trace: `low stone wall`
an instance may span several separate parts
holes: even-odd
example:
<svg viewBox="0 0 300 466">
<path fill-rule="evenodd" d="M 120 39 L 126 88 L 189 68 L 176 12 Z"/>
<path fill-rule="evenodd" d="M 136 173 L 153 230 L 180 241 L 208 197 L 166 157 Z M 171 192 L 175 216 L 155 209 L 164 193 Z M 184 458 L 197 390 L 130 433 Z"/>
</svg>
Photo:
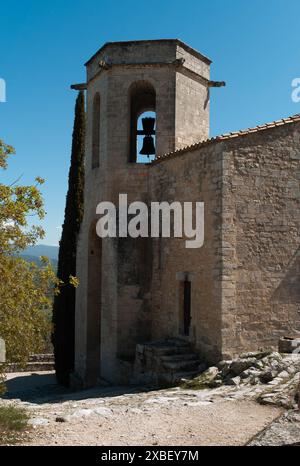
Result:
<svg viewBox="0 0 300 466">
<path fill-rule="evenodd" d="M 296 354 L 300 353 L 300 335 L 298 338 L 286 337 L 284 337 L 280 338 L 278 348 L 279 352 L 284 353 L 296 353 Z"/>
<path fill-rule="evenodd" d="M 235 359 L 221 361 L 215 366 L 211 367 L 201 374 L 192 380 L 183 381 L 183 387 L 192 389 L 217 388 L 221 391 L 228 386 L 233 388 L 236 393 L 240 392 L 241 396 L 252 398 L 261 404 L 280 406 L 289 409 L 297 408 L 299 388 L 300 368 L 300 354 L 282 354 L 275 352 L 253 352 L 251 353 L 246 353 Z"/>
<path fill-rule="evenodd" d="M 34 355 L 31 355 L 29 361 L 24 366 L 17 363 L 10 363 L 5 366 L 5 372 L 9 373 L 16 372 L 22 372 L 45 371 L 50 371 L 54 370 L 54 358 L 53 354 L 38 354 Z"/>
</svg>

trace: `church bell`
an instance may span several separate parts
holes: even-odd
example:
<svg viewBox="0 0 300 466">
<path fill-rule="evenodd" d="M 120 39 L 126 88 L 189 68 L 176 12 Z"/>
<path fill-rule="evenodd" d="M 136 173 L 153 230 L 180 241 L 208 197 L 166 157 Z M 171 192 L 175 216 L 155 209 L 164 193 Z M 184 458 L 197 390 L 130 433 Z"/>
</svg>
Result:
<svg viewBox="0 0 300 466">
<path fill-rule="evenodd" d="M 138 131 L 138 134 L 143 135 L 144 135 L 142 148 L 141 149 L 139 153 L 142 155 L 147 155 L 147 156 L 156 154 L 155 153 L 155 148 L 153 135 L 155 135 L 154 124 L 155 126 L 155 118 L 149 117 L 144 117 L 146 118 L 142 118 L 142 123 L 143 129 L 142 131 Z"/>
<path fill-rule="evenodd" d="M 143 140 L 143 144 L 142 148 L 139 153 L 143 155 L 147 155 L 148 156 L 154 154 L 155 154 L 155 150 L 154 141 L 152 136 L 145 136 Z"/>
</svg>

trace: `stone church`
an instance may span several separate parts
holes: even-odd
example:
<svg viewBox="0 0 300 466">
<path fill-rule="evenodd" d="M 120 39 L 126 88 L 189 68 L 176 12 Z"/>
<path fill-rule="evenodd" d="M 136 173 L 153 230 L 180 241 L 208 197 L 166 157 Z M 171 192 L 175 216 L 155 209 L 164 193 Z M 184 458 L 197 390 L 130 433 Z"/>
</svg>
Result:
<svg viewBox="0 0 300 466">
<path fill-rule="evenodd" d="M 86 386 L 92 386 L 104 380 L 115 383 L 165 379 L 171 381 L 196 372 L 200 362 L 214 363 L 223 358 L 229 358 L 244 352 L 277 348 L 279 337 L 297 332 L 300 324 L 300 266 L 299 245 L 300 211 L 300 115 L 209 139 L 209 110 L 210 94 L 225 90 L 211 91 L 212 87 L 221 87 L 226 83 L 210 81 L 210 59 L 177 39 L 105 43 L 86 63 L 87 76 L 86 83 L 73 85 L 73 89 L 85 89 L 87 110 L 85 212 L 78 245 L 77 262 L 77 275 L 80 281 L 76 297 L 76 347 L 74 380 Z M 205 242 L 199 249 L 186 249 L 185 238 L 100 238 L 96 232 L 96 205 L 102 201 L 110 201 L 117 205 L 119 193 L 127 193 L 129 201 L 205 202 Z M 147 137 L 155 151 L 155 157 L 148 159 L 140 154 L 139 140 L 145 132 L 141 126 L 141 115 L 152 115 L 155 120 Z"/>
</svg>

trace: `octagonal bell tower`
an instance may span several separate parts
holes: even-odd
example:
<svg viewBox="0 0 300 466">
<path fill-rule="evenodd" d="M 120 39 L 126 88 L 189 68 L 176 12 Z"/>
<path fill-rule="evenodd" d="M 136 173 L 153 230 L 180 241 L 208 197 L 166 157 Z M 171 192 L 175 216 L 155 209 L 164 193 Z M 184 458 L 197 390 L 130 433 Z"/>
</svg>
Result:
<svg viewBox="0 0 300 466">
<path fill-rule="evenodd" d="M 128 375 L 137 343 L 151 340 L 151 298 L 149 294 L 151 279 L 151 239 L 147 242 L 132 240 L 128 238 L 97 238 L 95 229 L 97 204 L 101 201 L 111 201 L 117 205 L 119 193 L 127 193 L 129 202 L 140 200 L 148 202 L 148 179 L 149 163 L 140 163 L 138 137 L 142 130 L 138 126 L 140 116 L 149 111 L 155 120 L 154 141 L 156 157 L 207 138 L 209 134 L 209 87 L 215 84 L 209 80 L 210 60 L 201 54 L 177 39 L 106 43 L 86 64 L 88 82 L 72 87 L 86 90 L 87 124 L 86 145 L 85 212 L 78 244 L 77 263 L 77 274 L 80 281 L 76 297 L 76 357 L 74 378 L 88 386 L 96 384 L 101 378 L 114 382 L 125 382 Z"/>
</svg>

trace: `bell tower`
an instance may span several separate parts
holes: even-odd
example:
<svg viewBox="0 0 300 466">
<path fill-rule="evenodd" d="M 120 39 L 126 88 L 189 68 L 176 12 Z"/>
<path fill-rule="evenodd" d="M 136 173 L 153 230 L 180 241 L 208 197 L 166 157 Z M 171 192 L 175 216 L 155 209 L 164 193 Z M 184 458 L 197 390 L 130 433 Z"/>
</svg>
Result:
<svg viewBox="0 0 300 466">
<path fill-rule="evenodd" d="M 151 276 L 146 272 L 151 269 L 151 240 L 145 242 L 128 238 L 95 238 L 96 207 L 100 201 L 110 201 L 117 205 L 120 192 L 128 195 L 128 203 L 137 200 L 148 201 L 148 158 L 159 156 L 207 138 L 209 134 L 209 87 L 223 84 L 210 81 L 210 60 L 179 40 L 175 39 L 137 41 L 105 43 L 86 63 L 87 83 L 71 86 L 76 89 L 86 89 L 87 124 L 86 137 L 86 147 L 85 212 L 78 244 L 77 263 L 77 272 L 80 282 L 76 296 L 76 375 L 85 385 L 93 385 L 101 378 L 115 382 L 124 382 L 123 375 L 132 361 L 137 343 L 151 340 L 151 303 L 150 288 Z"/>
<path fill-rule="evenodd" d="M 106 43 L 86 64 L 87 74 L 88 112 L 88 121 L 95 96 L 100 95 L 101 117 L 103 124 L 101 160 L 109 162 L 109 153 L 114 152 L 114 162 L 118 156 L 120 164 L 137 161 L 134 151 L 136 138 L 145 128 L 137 128 L 137 119 L 146 111 L 155 112 L 155 150 L 157 156 L 207 138 L 209 134 L 209 89 L 213 84 L 210 80 L 210 60 L 181 41 L 180 40 L 156 40 Z M 146 149 L 154 142 L 147 138 Z M 154 135 L 144 134 L 144 137 L 150 138 Z"/>
</svg>

